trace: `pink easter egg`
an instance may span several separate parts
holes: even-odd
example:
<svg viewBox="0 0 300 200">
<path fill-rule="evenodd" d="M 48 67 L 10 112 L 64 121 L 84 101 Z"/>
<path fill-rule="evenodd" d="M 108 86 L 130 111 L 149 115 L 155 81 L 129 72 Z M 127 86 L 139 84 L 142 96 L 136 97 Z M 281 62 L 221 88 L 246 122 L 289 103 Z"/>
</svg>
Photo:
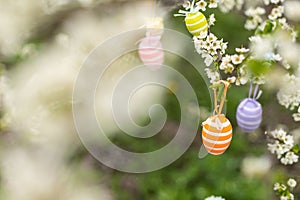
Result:
<svg viewBox="0 0 300 200">
<path fill-rule="evenodd" d="M 138 50 L 139 56 L 143 63 L 148 66 L 152 68 L 150 69 L 156 69 L 160 68 L 164 61 L 164 53 L 162 47 L 161 41 L 160 40 L 160 36 L 152 36 L 148 35 L 148 36 L 142 39 L 139 45 L 139 49 Z"/>
</svg>

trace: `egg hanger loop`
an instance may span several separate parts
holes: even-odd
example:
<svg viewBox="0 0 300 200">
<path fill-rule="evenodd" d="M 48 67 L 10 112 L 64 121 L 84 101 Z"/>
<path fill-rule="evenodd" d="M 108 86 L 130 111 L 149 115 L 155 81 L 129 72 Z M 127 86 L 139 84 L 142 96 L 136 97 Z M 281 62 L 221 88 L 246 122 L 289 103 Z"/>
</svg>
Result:
<svg viewBox="0 0 300 200">
<path fill-rule="evenodd" d="M 218 81 L 224 84 L 224 88 L 223 97 L 221 100 L 220 106 L 219 108 L 218 117 L 221 113 L 224 105 L 224 101 L 225 102 L 228 89 L 228 88 L 230 84 L 228 81 L 220 80 L 222 81 Z"/>
<path fill-rule="evenodd" d="M 258 100 L 262 94 L 262 90 L 259 90 L 258 94 L 256 95 L 255 99 Z M 258 86 L 258 85 L 257 84 L 257 86 Z"/>
<path fill-rule="evenodd" d="M 174 14 L 175 17 L 180 16 L 187 16 L 187 14 L 193 13 L 197 13 L 199 10 L 200 12 L 200 10 L 199 6 L 196 5 L 195 7 L 195 0 L 193 0 L 190 6 L 189 5 L 189 10 L 187 11 L 185 10 L 181 10 L 181 9 L 177 12 L 180 14 Z M 190 2 L 189 0 L 188 2 Z"/>
<path fill-rule="evenodd" d="M 255 100 L 259 99 L 262 94 L 262 90 L 259 90 L 259 85 L 257 84 L 254 90 L 252 99 L 256 99 Z M 253 84 L 251 81 L 250 86 L 248 98 L 251 98 L 251 96 L 253 88 Z"/>
<path fill-rule="evenodd" d="M 196 12 L 194 9 L 195 1 L 196 0 L 193 0 L 191 6 L 190 12 Z"/>
<path fill-rule="evenodd" d="M 248 98 L 251 98 L 252 91 L 253 89 L 253 85 L 251 80 L 250 85 L 249 91 Z"/>
<path fill-rule="evenodd" d="M 215 88 L 213 88 L 214 94 L 214 108 L 213 115 L 216 115 L 218 113 L 218 109 L 217 96 L 217 89 Z"/>
<path fill-rule="evenodd" d="M 254 100 L 256 96 L 258 91 L 259 85 L 257 84 L 254 90 L 253 96 Z"/>
<path fill-rule="evenodd" d="M 230 85 L 231 84 L 227 81 L 221 80 L 217 82 L 216 81 L 216 85 L 220 84 L 224 84 L 223 98 L 222 96 L 220 104 L 219 106 L 217 102 L 218 101 L 217 98 L 217 88 L 213 88 L 214 94 L 214 108 L 213 115 L 215 115 L 220 116 L 225 102 L 228 89 Z"/>
</svg>

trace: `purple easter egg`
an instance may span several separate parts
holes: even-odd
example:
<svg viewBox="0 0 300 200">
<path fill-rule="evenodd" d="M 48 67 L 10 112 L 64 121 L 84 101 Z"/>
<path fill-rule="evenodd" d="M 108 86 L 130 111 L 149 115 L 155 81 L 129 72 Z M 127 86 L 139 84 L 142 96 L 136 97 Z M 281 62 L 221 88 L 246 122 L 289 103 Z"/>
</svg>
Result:
<svg viewBox="0 0 300 200">
<path fill-rule="evenodd" d="M 262 120 L 262 107 L 260 103 L 254 99 L 250 98 L 246 98 L 240 103 L 237 109 L 236 116 L 237 121 L 239 128 L 245 132 L 250 133 L 254 131 L 259 127 Z"/>
</svg>

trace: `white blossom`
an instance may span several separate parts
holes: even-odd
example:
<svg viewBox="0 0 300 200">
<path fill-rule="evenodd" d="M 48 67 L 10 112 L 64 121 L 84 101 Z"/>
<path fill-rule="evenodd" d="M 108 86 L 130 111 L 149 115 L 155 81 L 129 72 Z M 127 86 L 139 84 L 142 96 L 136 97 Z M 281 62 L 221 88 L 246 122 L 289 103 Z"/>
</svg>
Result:
<svg viewBox="0 0 300 200">
<path fill-rule="evenodd" d="M 273 189 L 275 191 L 279 190 L 280 188 L 281 190 L 281 185 L 279 183 L 275 183 Z"/>
<path fill-rule="evenodd" d="M 231 56 L 230 55 L 226 55 L 222 58 L 222 62 L 225 63 L 230 63 L 231 61 Z"/>
<path fill-rule="evenodd" d="M 298 71 L 296 75 L 290 74 L 292 75 L 288 74 L 285 75 L 283 80 L 283 84 L 281 84 L 281 87 L 278 93 L 277 94 L 277 98 L 280 104 L 284 106 L 288 109 L 293 110 L 296 108 L 298 108 L 298 113 L 294 113 L 293 116 L 295 121 L 299 121 L 300 120 L 299 118 L 300 108 L 299 110 L 300 102 L 300 88 L 299 90 L 300 84 L 300 80 L 299 73 Z"/>
<path fill-rule="evenodd" d="M 236 77 L 234 76 L 230 77 L 228 77 L 227 80 L 229 82 L 232 84 L 235 83 L 236 79 Z"/>
<path fill-rule="evenodd" d="M 285 138 L 287 134 L 286 130 L 285 132 L 281 127 L 280 129 L 276 129 L 272 131 L 271 130 L 271 135 L 275 138 L 281 140 L 283 140 L 284 136 Z"/>
<path fill-rule="evenodd" d="M 274 60 L 278 62 L 282 61 L 282 58 L 280 54 L 274 54 L 273 57 Z"/>
<path fill-rule="evenodd" d="M 260 7 L 255 7 L 257 8 L 250 7 L 245 11 L 245 15 L 248 16 L 248 19 L 245 24 L 245 28 L 249 30 L 253 30 L 256 29 L 259 24 L 263 22 L 261 15 L 264 15 L 266 12 L 264 8 Z"/>
<path fill-rule="evenodd" d="M 219 41 L 213 41 L 212 43 L 211 41 L 210 47 L 214 50 L 221 49 L 221 42 Z"/>
<path fill-rule="evenodd" d="M 280 2 L 284 2 L 284 0 L 270 0 L 271 3 L 275 4 L 279 4 Z"/>
<path fill-rule="evenodd" d="M 268 17 L 270 20 L 275 20 L 281 17 L 282 17 L 284 11 L 284 7 L 283 6 L 279 6 L 274 8 L 273 8 L 271 12 Z"/>
<path fill-rule="evenodd" d="M 223 62 L 220 64 L 220 69 L 224 71 L 226 73 L 232 73 L 233 69 L 234 71 L 234 67 L 231 63 Z"/>
<path fill-rule="evenodd" d="M 235 0 L 220 0 L 219 7 L 222 12 L 227 13 L 233 9 L 235 5 Z"/>
<path fill-rule="evenodd" d="M 275 143 L 271 144 L 267 144 L 268 148 L 268 149 L 272 154 L 276 154 L 275 153 L 278 155 L 279 159 L 282 155 L 282 154 L 286 153 L 283 151 L 282 145 L 279 143 L 280 142 L 276 140 Z"/>
<path fill-rule="evenodd" d="M 267 60 L 276 61 L 278 62 L 282 61 L 282 58 L 280 54 L 276 54 L 272 52 L 267 52 L 269 53 L 266 53 L 264 57 L 266 61 Z"/>
<path fill-rule="evenodd" d="M 245 71 L 246 65 L 243 65 L 243 66 L 237 69 L 238 76 L 236 80 L 236 84 L 237 86 L 241 85 L 245 85 L 248 82 L 249 78 L 247 74 L 247 73 L 246 69 Z"/>
<path fill-rule="evenodd" d="M 287 19 L 285 17 L 281 17 L 283 18 L 278 19 L 278 21 L 281 26 L 283 30 L 287 30 L 291 29 L 290 25 L 287 23 Z"/>
<path fill-rule="evenodd" d="M 258 25 L 258 21 L 252 20 L 247 20 L 245 24 L 245 28 L 248 30 L 252 30 L 256 29 L 256 28 Z"/>
<path fill-rule="evenodd" d="M 293 152 L 294 142 L 294 138 L 290 135 L 286 134 L 288 133 L 282 129 L 277 129 L 273 131 L 271 131 L 271 135 L 276 139 L 274 143 L 271 143 L 267 144 L 268 148 L 268 149 L 272 154 L 276 154 L 277 155 L 277 159 L 279 159 L 282 164 L 286 165 L 290 165 L 294 163 L 298 162 L 298 158 L 300 157 Z"/>
<path fill-rule="evenodd" d="M 206 66 L 210 66 L 213 62 L 218 60 L 219 56 L 221 56 L 225 51 L 227 47 L 227 43 L 224 43 L 222 38 L 220 41 L 214 34 L 210 33 L 207 37 L 204 38 L 200 37 L 193 37 L 195 48 L 197 52 L 198 53 L 205 59 L 204 61 L 206 65 Z"/>
<path fill-rule="evenodd" d="M 265 9 L 261 7 L 257 7 L 255 8 L 251 7 L 245 11 L 245 13 L 248 17 L 252 16 L 252 17 L 256 15 L 262 15 L 266 13 Z"/>
<path fill-rule="evenodd" d="M 291 178 L 287 181 L 288 186 L 290 186 L 292 188 L 296 187 L 297 183 L 295 179 Z"/>
<path fill-rule="evenodd" d="M 218 196 L 211 196 L 204 199 L 205 200 L 226 200 L 222 197 Z"/>
<path fill-rule="evenodd" d="M 240 77 L 238 77 L 236 81 L 236 85 L 238 86 L 241 85 L 245 85 L 248 81 L 248 77 L 242 76 Z"/>
<path fill-rule="evenodd" d="M 186 9 L 184 10 L 189 10 L 191 8 L 191 4 L 190 1 L 185 1 L 182 6 L 184 6 L 182 7 Z"/>
<path fill-rule="evenodd" d="M 282 157 L 280 160 L 281 163 L 285 165 L 287 165 L 289 162 L 287 158 L 286 157 Z"/>
<path fill-rule="evenodd" d="M 231 57 L 232 62 L 234 65 L 238 65 L 242 63 L 245 58 L 246 57 L 242 54 L 239 55 L 235 54 L 232 56 Z"/>
<path fill-rule="evenodd" d="M 266 77 L 263 75 L 259 75 L 261 76 L 257 76 L 253 77 L 252 82 L 253 80 L 253 83 L 258 85 L 262 85 L 266 83 Z"/>
<path fill-rule="evenodd" d="M 215 83 L 220 80 L 220 74 L 216 71 L 212 69 L 208 68 L 206 68 L 204 69 L 207 75 L 210 80 L 211 85 L 212 84 L 216 84 Z"/>
<path fill-rule="evenodd" d="M 287 160 L 287 164 L 291 164 L 290 165 L 294 163 L 297 163 L 298 161 L 299 156 L 297 155 L 293 152 L 288 152 L 288 154 L 287 152 L 285 157 Z"/>
<path fill-rule="evenodd" d="M 282 190 L 286 190 L 287 188 L 288 187 L 284 184 L 281 184 L 281 188 Z"/>
<path fill-rule="evenodd" d="M 299 122 L 300 120 L 300 113 L 295 113 L 292 115 L 294 119 L 294 121 Z"/>
<path fill-rule="evenodd" d="M 248 53 L 250 49 L 242 47 L 243 48 L 237 48 L 235 49 L 237 53 Z"/>
<path fill-rule="evenodd" d="M 280 196 L 280 200 L 288 200 L 288 197 L 286 196 Z"/>
<path fill-rule="evenodd" d="M 296 41 L 298 37 L 298 33 L 299 32 L 292 30 L 291 34 L 292 40 L 292 42 L 296 42 Z"/>
<path fill-rule="evenodd" d="M 209 17 L 208 22 L 209 26 L 216 25 L 214 24 L 216 20 L 215 18 L 215 15 L 213 14 L 212 13 Z"/>
<path fill-rule="evenodd" d="M 208 54 L 202 54 L 202 57 L 206 59 L 204 61 L 206 65 L 206 66 L 210 66 L 213 62 L 214 60 L 212 56 Z"/>
<path fill-rule="evenodd" d="M 217 40 L 218 38 L 212 33 L 211 32 L 208 36 L 206 41 L 208 42 L 212 42 Z"/>
<path fill-rule="evenodd" d="M 211 8 L 217 8 L 218 6 L 219 0 L 210 0 L 209 5 L 208 7 Z"/>
<path fill-rule="evenodd" d="M 196 3 L 196 5 L 200 10 L 205 11 L 207 6 L 207 2 L 203 0 L 200 0 L 200 1 Z"/>
<path fill-rule="evenodd" d="M 287 135 L 282 139 L 285 144 L 293 146 L 294 145 L 294 141 L 293 136 L 289 135 Z"/>
<path fill-rule="evenodd" d="M 294 188 L 297 184 L 297 183 L 294 179 L 290 178 L 287 182 L 288 188 L 285 184 L 275 183 L 273 189 L 275 190 L 273 191 L 278 191 L 280 196 L 280 199 L 287 200 L 294 200 L 294 196 L 291 192 L 290 190 Z"/>
<path fill-rule="evenodd" d="M 249 41 L 255 43 L 262 42 L 262 40 L 261 36 L 256 35 L 254 36 L 249 37 Z"/>
</svg>

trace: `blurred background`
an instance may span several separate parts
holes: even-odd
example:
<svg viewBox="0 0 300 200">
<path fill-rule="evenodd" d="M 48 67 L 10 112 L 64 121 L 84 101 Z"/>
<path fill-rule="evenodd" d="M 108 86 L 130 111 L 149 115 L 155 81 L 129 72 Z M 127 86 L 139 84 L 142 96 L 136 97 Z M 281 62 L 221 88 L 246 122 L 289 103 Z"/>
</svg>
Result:
<svg viewBox="0 0 300 200">
<path fill-rule="evenodd" d="M 232 87 L 228 93 L 227 116 L 234 126 L 234 136 L 230 147 L 223 156 L 208 156 L 199 160 L 198 154 L 201 143 L 200 130 L 192 145 L 182 157 L 164 169 L 144 174 L 131 174 L 119 172 L 103 165 L 93 158 L 82 145 L 75 129 L 72 116 L 72 95 L 73 85 L 82 64 L 90 52 L 98 45 L 114 35 L 142 27 L 148 19 L 155 16 L 164 18 L 165 28 L 173 29 L 189 36 L 182 17 L 173 17 L 182 2 L 169 0 L 155 2 L 146 0 L 0 0 L 0 131 L 0 200 L 35 200 L 70 199 L 74 200 L 115 199 L 152 199 L 163 200 L 202 199 L 211 195 L 218 195 L 230 200 L 262 200 L 275 199 L 273 184 L 278 181 L 283 181 L 288 177 L 297 177 L 299 181 L 300 166 L 282 167 L 275 157 L 268 152 L 267 143 L 270 138 L 264 133 L 281 126 L 290 130 L 299 144 L 300 130 L 299 125 L 293 121 L 292 113 L 279 104 L 275 97 L 280 85 L 275 82 L 284 72 L 276 69 L 269 75 L 274 84 L 268 84 L 263 89 L 264 93 L 260 99 L 264 111 L 262 127 L 254 133 L 246 134 L 237 128 L 235 117 L 235 110 L 240 101 L 248 95 L 248 86 Z M 139 152 L 151 151 L 164 146 L 173 138 L 180 122 L 180 108 L 175 96 L 167 89 L 148 88 L 137 99 L 144 102 L 135 104 L 134 111 L 140 123 L 147 123 L 147 114 L 145 110 L 153 101 L 162 103 L 168 114 L 168 118 L 161 132 L 154 137 L 145 140 L 133 138 L 125 134 L 111 121 L 107 121 L 111 140 L 120 147 Z M 248 38 L 252 33 L 244 29 L 245 18 L 238 12 L 225 13 L 214 11 L 217 21 L 213 29 L 217 36 L 229 42 L 229 52 L 234 52 L 234 48 L 248 45 Z M 197 94 L 199 105 L 190 105 L 190 115 L 196 115 L 195 110 L 200 108 L 202 122 L 209 116 L 212 109 L 210 95 L 204 80 L 185 60 L 166 54 L 166 63 L 176 69 L 189 80 Z M 120 76 L 125 71 L 141 64 L 136 51 L 116 59 L 106 81 L 107 87 L 114 83 L 109 77 Z M 103 114 L 110 112 L 107 108 L 107 98 L 104 94 L 98 98 L 99 112 Z M 178 86 L 175 78 L 169 85 L 175 90 Z M 299 189 L 294 192 L 296 199 L 300 197 Z M 204 63 L 200 62 L 198 67 L 204 69 Z M 204 15 L 208 16 L 212 11 L 208 10 Z"/>
</svg>

